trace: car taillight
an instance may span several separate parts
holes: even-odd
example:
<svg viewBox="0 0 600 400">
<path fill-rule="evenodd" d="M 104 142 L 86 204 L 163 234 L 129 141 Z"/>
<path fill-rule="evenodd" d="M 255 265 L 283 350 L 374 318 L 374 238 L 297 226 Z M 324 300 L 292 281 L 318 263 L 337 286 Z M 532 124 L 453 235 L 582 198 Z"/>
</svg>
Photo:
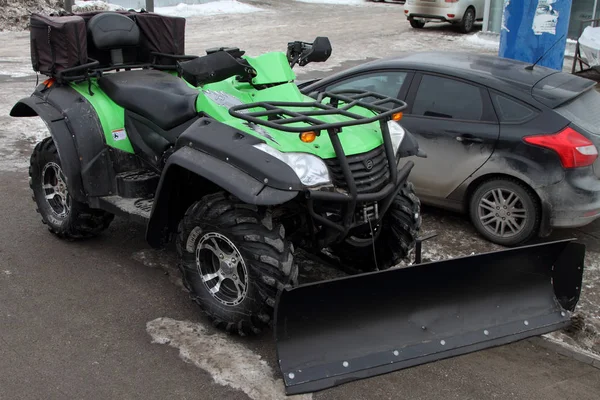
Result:
<svg viewBox="0 0 600 400">
<path fill-rule="evenodd" d="M 567 127 L 556 134 L 528 136 L 523 138 L 525 142 L 531 144 L 550 149 L 556 152 L 559 156 L 563 167 L 568 168 L 572 168 L 588 166 L 594 163 L 598 156 L 598 151 L 592 142 L 570 127 Z"/>
</svg>

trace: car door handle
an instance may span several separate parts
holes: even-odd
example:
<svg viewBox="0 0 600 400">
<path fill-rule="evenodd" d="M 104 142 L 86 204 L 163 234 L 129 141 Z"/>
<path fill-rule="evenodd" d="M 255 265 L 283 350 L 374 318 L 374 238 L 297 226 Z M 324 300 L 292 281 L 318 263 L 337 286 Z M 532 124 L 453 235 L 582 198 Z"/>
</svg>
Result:
<svg viewBox="0 0 600 400">
<path fill-rule="evenodd" d="M 471 135 L 466 134 L 466 135 L 457 136 L 456 139 L 458 141 L 462 143 L 483 143 L 483 139 L 475 137 Z"/>
</svg>

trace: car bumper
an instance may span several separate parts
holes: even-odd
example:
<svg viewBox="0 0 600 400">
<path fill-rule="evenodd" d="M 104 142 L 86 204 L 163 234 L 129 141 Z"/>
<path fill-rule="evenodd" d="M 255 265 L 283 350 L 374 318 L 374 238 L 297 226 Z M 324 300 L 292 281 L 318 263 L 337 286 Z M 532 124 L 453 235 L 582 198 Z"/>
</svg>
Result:
<svg viewBox="0 0 600 400">
<path fill-rule="evenodd" d="M 556 184 L 545 187 L 541 191 L 540 196 L 546 199 L 551 206 L 550 213 L 550 226 L 553 228 L 574 228 L 584 226 L 592 222 L 600 217 L 600 180 L 594 175 L 591 167 L 587 167 L 569 171 L 565 175 L 565 179 Z"/>
<path fill-rule="evenodd" d="M 439 6 L 416 6 L 412 5 L 408 6 L 405 5 L 404 13 L 407 18 L 419 19 L 426 22 L 433 21 L 451 22 L 459 20 L 462 18 L 462 13 L 449 7 Z"/>
</svg>

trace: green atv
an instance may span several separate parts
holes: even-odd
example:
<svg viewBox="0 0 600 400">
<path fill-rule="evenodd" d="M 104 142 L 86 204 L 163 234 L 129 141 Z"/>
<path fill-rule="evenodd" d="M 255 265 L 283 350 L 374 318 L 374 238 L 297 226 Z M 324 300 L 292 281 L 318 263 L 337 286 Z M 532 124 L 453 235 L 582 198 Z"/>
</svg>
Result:
<svg viewBox="0 0 600 400">
<path fill-rule="evenodd" d="M 277 295 L 284 288 L 298 284 L 298 267 L 294 260 L 294 245 L 316 254 L 328 249 L 341 263 L 363 271 L 389 268 L 406 258 L 413 247 L 421 224 L 420 204 L 407 178 L 414 163 L 401 158 L 420 154 L 414 138 L 397 123 L 406 103 L 366 91 L 324 92 L 316 99 L 302 95 L 294 82 L 293 66 L 325 61 L 332 52 L 328 38 L 319 37 L 313 43 L 289 42 L 287 54 L 274 51 L 252 59 L 236 48 L 211 49 L 202 57 L 160 55 L 176 61 L 169 65 L 125 63 L 124 51 L 140 38 L 135 20 L 118 13 L 99 13 L 87 22 L 90 43 L 112 55 L 106 66 L 95 61 L 58 72 L 37 87 L 32 96 L 17 102 L 10 114 L 16 117 L 40 116 L 48 125 L 51 136 L 36 145 L 31 157 L 30 184 L 42 220 L 56 236 L 67 239 L 89 238 L 107 229 L 116 214 L 147 225 L 147 242 L 154 247 L 164 247 L 174 240 L 184 281 L 192 296 L 218 327 L 244 335 L 257 333 L 272 321 Z"/>
<path fill-rule="evenodd" d="M 422 155 L 412 135 L 398 124 L 406 103 L 365 91 L 323 92 L 315 99 L 302 95 L 294 82 L 293 66 L 328 60 L 332 50 L 328 39 L 289 43 L 287 53 L 273 52 L 252 59 L 236 48 L 211 49 L 202 57 L 184 55 L 182 34 L 185 20 L 148 13 L 123 12 L 31 17 L 31 43 L 33 68 L 50 76 L 30 97 L 20 100 L 10 112 L 15 117 L 39 116 L 47 123 L 51 136 L 36 145 L 31 157 L 30 180 L 37 207 L 50 231 L 64 239 L 90 238 L 106 229 L 116 213 L 147 225 L 147 243 L 156 248 L 175 243 L 183 279 L 193 298 L 216 324 L 230 332 L 252 335 L 273 324 L 278 362 L 288 394 L 315 391 L 346 382 L 507 343 L 568 326 L 581 292 L 585 246 L 566 240 L 420 265 L 420 205 L 407 178 L 414 162 L 402 158 Z M 328 254 L 338 259 L 340 268 L 351 266 L 365 272 L 338 279 L 299 284 L 293 244 L 315 255 Z M 406 268 L 390 268 L 408 255 L 415 245 L 415 262 Z"/>
</svg>

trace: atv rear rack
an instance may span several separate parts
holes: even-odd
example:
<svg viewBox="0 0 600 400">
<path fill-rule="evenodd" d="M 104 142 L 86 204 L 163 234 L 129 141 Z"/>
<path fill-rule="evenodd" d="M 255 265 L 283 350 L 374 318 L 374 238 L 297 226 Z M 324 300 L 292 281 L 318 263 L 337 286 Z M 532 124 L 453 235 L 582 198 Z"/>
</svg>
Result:
<svg viewBox="0 0 600 400">
<path fill-rule="evenodd" d="M 407 106 L 406 102 L 369 91 L 349 89 L 350 90 L 328 91 L 319 94 L 316 101 L 310 102 L 258 102 L 238 105 L 230 108 L 229 113 L 235 117 L 259 125 L 286 132 L 295 133 L 306 132 L 308 128 L 318 134 L 323 130 L 339 130 L 344 127 L 366 124 L 378 121 L 391 119 L 392 115 L 403 111 Z M 338 115 L 348 117 L 347 121 L 328 123 L 315 117 Z M 373 117 L 366 117 L 348 110 L 356 106 L 364 108 L 376 113 Z M 308 127 L 288 126 L 293 123 L 307 123 Z M 368 98 L 375 98 L 373 102 L 363 101 Z M 314 108 L 310 110 L 297 110 L 301 108 Z M 391 104 L 392 108 L 384 107 L 385 104 Z M 329 103 L 323 103 L 327 99 L 331 99 Z M 248 111 L 251 109 L 261 109 L 257 111 Z M 340 107 L 340 102 L 346 103 Z"/>
<path fill-rule="evenodd" d="M 323 129 L 328 133 L 338 161 L 344 176 L 348 193 L 344 193 L 322 190 L 306 190 L 309 215 L 315 220 L 338 233 L 338 238 L 345 238 L 349 231 L 362 224 L 353 221 L 358 203 L 379 202 L 379 216 L 373 224 L 378 225 L 415 164 L 410 160 L 399 170 L 387 123 L 393 115 L 402 112 L 407 106 L 405 102 L 372 92 L 359 90 L 341 90 L 321 93 L 314 102 L 258 102 L 234 106 L 229 109 L 230 115 L 254 124 L 292 133 L 300 133 L 313 130 L 318 136 Z M 368 124 L 379 120 L 389 175 L 387 183 L 375 193 L 358 193 L 356 182 L 338 135 L 344 127 Z M 315 212 L 315 201 L 343 203 L 345 205 L 341 223 L 333 221 Z M 316 117 L 338 115 L 349 118 L 345 121 L 328 123 Z M 376 113 L 371 117 L 357 114 L 348 110 L 356 106 L 362 107 Z M 293 123 L 305 123 L 309 125 L 302 127 L 289 125 Z M 291 110 L 295 108 L 313 108 L 310 110 Z M 365 102 L 366 98 L 375 98 L 374 102 Z M 387 104 L 396 105 L 390 108 L 383 106 Z M 258 111 L 248 111 L 257 108 L 262 109 Z M 330 99 L 329 103 L 324 103 L 325 99 Z M 346 103 L 340 106 L 340 102 Z"/>
</svg>

